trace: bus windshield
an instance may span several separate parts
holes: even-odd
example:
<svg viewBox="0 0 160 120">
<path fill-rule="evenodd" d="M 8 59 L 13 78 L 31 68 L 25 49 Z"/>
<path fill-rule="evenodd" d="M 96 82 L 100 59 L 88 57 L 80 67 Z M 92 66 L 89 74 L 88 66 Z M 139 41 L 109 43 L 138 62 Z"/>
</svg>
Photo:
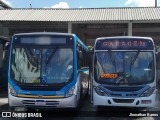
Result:
<svg viewBox="0 0 160 120">
<path fill-rule="evenodd" d="M 130 85 L 135 84 L 133 85 L 145 84 L 150 83 L 154 81 L 155 68 L 154 61 L 154 56 L 153 52 L 147 51 L 99 51 L 101 52 L 96 52 L 95 56 L 94 65 L 94 77 L 97 82 L 105 83 L 106 84 L 117 85 L 122 84 L 126 85 Z"/>
<path fill-rule="evenodd" d="M 70 47 L 62 46 L 55 46 L 51 45 L 53 46 L 29 46 L 17 46 L 13 47 L 12 51 L 11 70 L 11 78 L 15 81 L 19 83 L 30 84 L 51 84 L 68 83 L 73 77 L 73 49 L 70 45 Z"/>
</svg>

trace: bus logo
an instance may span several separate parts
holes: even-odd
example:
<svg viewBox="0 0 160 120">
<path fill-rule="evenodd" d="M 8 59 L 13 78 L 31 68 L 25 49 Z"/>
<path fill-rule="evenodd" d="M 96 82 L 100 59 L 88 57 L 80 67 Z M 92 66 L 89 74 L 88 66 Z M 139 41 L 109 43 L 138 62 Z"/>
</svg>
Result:
<svg viewBox="0 0 160 120">
<path fill-rule="evenodd" d="M 11 112 L 2 112 L 2 117 L 11 117 Z"/>
</svg>

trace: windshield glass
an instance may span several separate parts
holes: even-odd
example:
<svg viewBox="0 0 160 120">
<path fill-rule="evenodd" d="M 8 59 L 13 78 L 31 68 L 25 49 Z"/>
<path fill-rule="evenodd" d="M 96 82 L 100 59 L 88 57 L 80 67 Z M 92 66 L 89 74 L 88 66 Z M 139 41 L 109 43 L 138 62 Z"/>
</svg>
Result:
<svg viewBox="0 0 160 120">
<path fill-rule="evenodd" d="M 11 75 L 14 80 L 21 83 L 31 83 L 46 84 L 65 83 L 69 81 L 73 76 L 73 49 L 70 47 L 56 47 L 58 46 L 52 47 L 37 47 L 33 46 L 35 47 L 14 47 L 12 51 L 12 56 L 11 71 Z"/>
<path fill-rule="evenodd" d="M 101 52 L 103 51 L 99 52 L 96 52 L 95 56 L 94 67 L 94 76 L 96 81 L 99 82 L 103 82 L 109 84 L 114 84 L 112 85 L 119 84 L 144 84 L 152 82 L 154 79 L 154 71 L 155 73 L 154 61 L 153 52 L 148 52 L 136 51 L 132 52 L 120 51 L 107 51 Z"/>
</svg>

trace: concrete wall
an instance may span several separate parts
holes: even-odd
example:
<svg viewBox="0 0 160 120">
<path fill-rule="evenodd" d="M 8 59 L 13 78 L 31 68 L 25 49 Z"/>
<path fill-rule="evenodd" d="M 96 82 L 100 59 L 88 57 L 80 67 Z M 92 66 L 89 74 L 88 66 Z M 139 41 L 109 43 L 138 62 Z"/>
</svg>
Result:
<svg viewBox="0 0 160 120">
<path fill-rule="evenodd" d="M 0 36 L 8 37 L 9 35 L 9 31 L 8 27 L 3 26 L 3 23 L 0 23 Z"/>
<path fill-rule="evenodd" d="M 112 22 L 87 22 L 80 23 L 68 22 L 43 22 L 24 22 L 20 21 L 22 22 L 6 22 L 0 23 L 0 35 L 7 36 L 11 36 L 16 33 L 29 32 L 40 32 L 44 31 L 49 32 L 63 32 L 67 33 L 67 32 L 76 34 L 82 41 L 88 45 L 93 45 L 96 38 L 99 37 L 119 36 L 128 36 L 126 35 L 133 36 L 137 36 L 152 37 L 156 44 L 156 45 L 160 45 L 160 39 L 159 41 L 160 35 L 160 22 L 154 22 L 149 21 L 137 22 L 135 23 L 134 21 L 122 22 L 124 21 L 118 22 L 118 21 L 114 23 Z"/>
<path fill-rule="evenodd" d="M 72 32 L 78 35 L 80 39 L 84 41 L 87 45 L 93 45 L 96 38 L 98 37 L 102 37 L 119 36 L 135 36 L 150 37 L 154 40 L 155 44 L 160 46 L 160 23 L 156 22 L 158 23 L 151 22 L 147 23 L 135 23 L 131 21 L 130 22 L 122 23 L 81 23 L 73 24 L 72 27 Z"/>
</svg>

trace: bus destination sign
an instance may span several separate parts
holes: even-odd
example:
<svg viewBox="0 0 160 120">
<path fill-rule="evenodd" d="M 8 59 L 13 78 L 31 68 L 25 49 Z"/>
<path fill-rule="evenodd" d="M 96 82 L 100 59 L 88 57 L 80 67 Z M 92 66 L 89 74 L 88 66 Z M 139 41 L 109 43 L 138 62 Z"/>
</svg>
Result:
<svg viewBox="0 0 160 120">
<path fill-rule="evenodd" d="M 151 40 L 139 39 L 103 39 L 105 40 L 101 40 L 97 41 L 96 48 L 98 50 L 113 49 L 113 50 L 120 49 L 153 49 L 153 42 Z"/>
</svg>

